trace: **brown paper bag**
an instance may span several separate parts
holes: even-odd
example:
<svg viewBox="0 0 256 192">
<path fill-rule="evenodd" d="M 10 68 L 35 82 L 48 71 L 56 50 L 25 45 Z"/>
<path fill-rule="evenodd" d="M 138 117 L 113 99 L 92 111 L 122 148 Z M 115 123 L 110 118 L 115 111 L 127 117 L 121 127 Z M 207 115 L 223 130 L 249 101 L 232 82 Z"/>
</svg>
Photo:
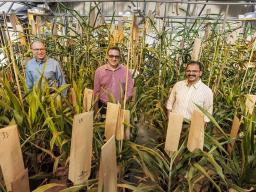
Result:
<svg viewBox="0 0 256 192">
<path fill-rule="evenodd" d="M 117 192 L 117 171 L 116 152 L 116 148 L 115 137 L 114 135 L 102 146 L 101 157 L 101 163 L 100 168 L 103 170 L 100 170 L 100 172 L 103 176 L 103 182 L 104 192 Z"/>
<path fill-rule="evenodd" d="M 35 22 L 36 26 L 36 31 L 37 35 L 43 34 L 42 33 L 42 21 L 41 16 L 36 16 L 36 24 Z"/>
<path fill-rule="evenodd" d="M 204 116 L 201 112 L 197 111 L 194 111 L 192 115 L 190 128 L 189 129 L 189 134 L 188 138 L 187 147 L 190 152 L 192 152 L 196 149 L 200 149 L 203 150 L 204 138 Z"/>
<path fill-rule="evenodd" d="M 249 114 L 252 114 L 255 106 L 256 100 L 256 95 L 247 94 L 246 97 L 246 104 L 245 102 L 246 108 L 246 112 L 249 112 Z"/>
<path fill-rule="evenodd" d="M 117 123 L 116 132 L 115 131 L 116 139 L 119 140 L 123 140 L 124 138 L 124 110 L 122 109 L 120 109 Z"/>
<path fill-rule="evenodd" d="M 84 112 L 88 112 L 90 109 L 91 111 L 93 99 L 93 90 L 85 88 L 84 90 L 83 103 L 83 108 Z"/>
<path fill-rule="evenodd" d="M 113 136 L 116 132 L 116 128 L 118 125 L 119 114 L 120 112 L 121 106 L 120 104 L 116 104 L 108 102 L 107 105 L 106 119 L 105 124 L 105 136 L 107 140 Z"/>
<path fill-rule="evenodd" d="M 69 173 L 69 179 L 76 185 L 84 183 L 88 178 L 90 176 L 91 168 L 92 150 L 93 128 L 93 111 L 89 111 L 91 112 L 87 112 L 80 114 L 74 116 L 73 125 L 72 135 L 71 146 L 70 158 Z"/>
<path fill-rule="evenodd" d="M 98 178 L 98 190 L 96 191 L 101 192 L 103 191 L 103 184 L 104 180 L 103 167 L 102 168 L 103 165 L 102 158 L 101 156 L 100 161 L 99 173 Z"/>
<path fill-rule="evenodd" d="M 241 123 L 237 116 L 235 116 L 232 123 L 232 127 L 231 129 L 230 136 L 232 139 L 236 138 L 239 130 L 240 124 Z M 228 146 L 228 151 L 230 155 L 231 153 L 232 152 L 235 141 L 232 141 Z"/>
<path fill-rule="evenodd" d="M 165 150 L 168 154 L 171 152 L 177 151 L 180 138 L 180 136 L 182 128 L 183 120 L 183 116 L 176 113 L 171 113 L 173 112 L 169 113 L 168 127 L 167 130 L 165 146 Z"/>
<path fill-rule="evenodd" d="M 200 52 L 201 48 L 201 39 L 197 38 L 196 38 L 194 42 L 194 44 L 191 56 L 191 60 L 196 61 L 200 60 L 199 59 Z"/>
<path fill-rule="evenodd" d="M 130 127 L 131 129 L 130 120 L 130 110 L 124 110 L 124 118 L 125 132 L 125 139 L 128 140 L 130 139 Z"/>
<path fill-rule="evenodd" d="M 19 40 L 21 44 L 22 45 L 26 45 L 26 40 L 24 35 L 24 31 L 22 26 L 19 21 L 15 13 L 11 13 L 9 17 L 11 25 L 12 25 L 14 31 L 16 32 L 16 31 L 18 32 Z"/>
<path fill-rule="evenodd" d="M 116 132 L 116 139 L 118 140 L 129 139 L 130 135 L 130 111 L 128 110 L 120 109 L 120 111 L 117 125 Z"/>
<path fill-rule="evenodd" d="M 89 25 L 90 27 L 94 27 L 94 26 L 96 19 L 96 8 L 94 8 L 94 9 L 90 11 L 89 18 Z"/>
<path fill-rule="evenodd" d="M 58 24 L 54 23 L 52 25 L 52 34 L 53 36 L 57 36 L 58 34 Z"/>
<path fill-rule="evenodd" d="M 17 175 L 17 179 L 14 181 L 13 181 L 11 185 L 12 185 L 12 192 L 28 192 L 30 191 L 29 184 L 28 173 L 28 169 L 24 170 Z"/>
<path fill-rule="evenodd" d="M 77 102 L 76 93 L 74 89 L 75 88 L 71 88 L 70 90 L 71 94 L 71 99 L 73 107 L 77 106 Z"/>
<path fill-rule="evenodd" d="M 23 172 L 24 170 L 24 166 L 21 149 L 19 139 L 17 128 L 17 125 L 13 125 L 5 128 L 0 129 L 0 164 L 2 171 L 7 190 L 10 191 L 12 190 L 12 182 L 13 182 L 18 179 L 19 174 Z"/>
</svg>

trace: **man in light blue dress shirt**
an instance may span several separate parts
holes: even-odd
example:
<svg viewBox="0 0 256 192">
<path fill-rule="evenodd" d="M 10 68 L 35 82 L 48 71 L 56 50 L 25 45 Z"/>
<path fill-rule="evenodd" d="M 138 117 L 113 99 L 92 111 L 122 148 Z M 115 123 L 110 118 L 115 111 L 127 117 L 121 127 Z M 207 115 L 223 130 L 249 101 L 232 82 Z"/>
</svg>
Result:
<svg viewBox="0 0 256 192">
<path fill-rule="evenodd" d="M 32 59 L 28 61 L 26 68 L 26 82 L 29 89 L 31 90 L 35 84 L 37 87 L 37 84 L 40 79 L 41 75 L 43 75 L 42 82 L 43 82 L 47 81 L 50 87 L 59 87 L 65 84 L 65 81 L 64 74 L 61 68 L 59 63 L 55 60 L 46 56 L 46 49 L 44 43 L 40 41 L 36 41 L 34 42 L 33 42 L 31 47 L 32 49 L 33 57 Z M 66 95 L 66 89 L 62 94 Z"/>
</svg>

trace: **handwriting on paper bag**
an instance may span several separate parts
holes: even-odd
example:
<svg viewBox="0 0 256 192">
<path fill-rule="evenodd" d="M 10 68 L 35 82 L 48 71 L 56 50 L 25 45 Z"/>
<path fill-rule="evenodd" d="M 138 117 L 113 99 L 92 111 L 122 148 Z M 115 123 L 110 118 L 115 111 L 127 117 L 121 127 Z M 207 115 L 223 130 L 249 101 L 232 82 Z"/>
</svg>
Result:
<svg viewBox="0 0 256 192">
<path fill-rule="evenodd" d="M 3 140 L 8 139 L 9 135 L 8 132 L 2 131 L 4 132 L 0 132 L 0 139 Z"/>
<path fill-rule="evenodd" d="M 78 121 L 79 124 L 83 123 L 84 118 L 83 120 L 83 118 L 79 118 Z"/>
<path fill-rule="evenodd" d="M 86 171 L 82 170 L 79 176 L 79 178 L 85 177 L 88 173 L 88 171 Z"/>
</svg>

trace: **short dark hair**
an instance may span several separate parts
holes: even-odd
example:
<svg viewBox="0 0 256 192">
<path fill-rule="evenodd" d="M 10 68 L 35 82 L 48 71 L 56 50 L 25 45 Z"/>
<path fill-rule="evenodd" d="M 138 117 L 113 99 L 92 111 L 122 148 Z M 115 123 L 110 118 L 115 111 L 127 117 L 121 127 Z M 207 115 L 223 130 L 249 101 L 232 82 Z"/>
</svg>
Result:
<svg viewBox="0 0 256 192">
<path fill-rule="evenodd" d="M 119 53 L 120 55 L 120 48 L 116 46 L 111 46 L 113 47 L 109 47 L 107 51 L 107 55 L 108 54 L 110 50 L 117 50 Z"/>
<path fill-rule="evenodd" d="M 188 66 L 191 65 L 198 65 L 201 72 L 202 70 L 203 72 L 203 66 L 201 62 L 197 61 L 189 61 L 191 62 L 187 63 L 186 68 L 186 70 Z"/>
</svg>

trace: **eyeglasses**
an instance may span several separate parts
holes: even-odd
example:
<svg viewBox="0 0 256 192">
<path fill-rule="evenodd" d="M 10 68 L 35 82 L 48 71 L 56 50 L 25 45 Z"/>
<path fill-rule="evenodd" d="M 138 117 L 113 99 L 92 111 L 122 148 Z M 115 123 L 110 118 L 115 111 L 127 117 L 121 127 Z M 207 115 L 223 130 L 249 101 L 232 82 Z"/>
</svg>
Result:
<svg viewBox="0 0 256 192">
<path fill-rule="evenodd" d="M 36 49 L 32 49 L 35 51 L 45 51 L 47 49 L 43 48 L 40 48 Z"/>
<path fill-rule="evenodd" d="M 200 72 L 200 70 L 186 70 L 186 73 L 196 73 Z"/>
<path fill-rule="evenodd" d="M 109 55 L 108 54 L 109 58 L 114 58 L 119 59 L 120 57 L 120 55 Z"/>
</svg>

